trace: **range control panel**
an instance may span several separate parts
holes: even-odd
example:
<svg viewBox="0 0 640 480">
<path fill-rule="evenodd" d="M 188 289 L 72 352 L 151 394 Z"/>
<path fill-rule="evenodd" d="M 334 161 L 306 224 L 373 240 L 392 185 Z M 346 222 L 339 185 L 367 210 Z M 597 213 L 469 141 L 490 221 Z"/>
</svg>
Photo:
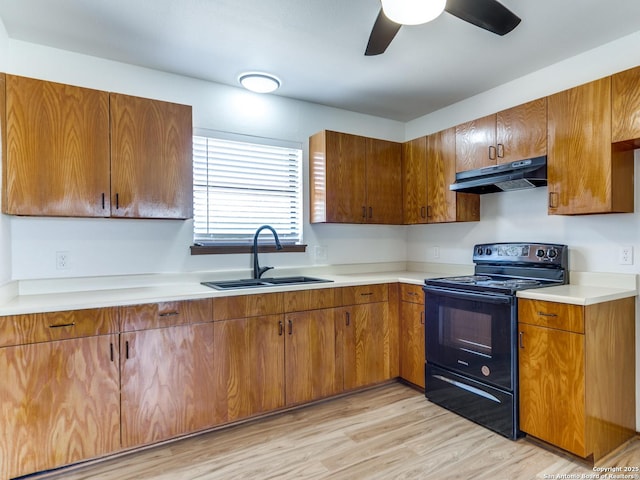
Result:
<svg viewBox="0 0 640 480">
<path fill-rule="evenodd" d="M 482 263 L 527 264 L 540 264 L 540 263 L 567 266 L 568 248 L 566 245 L 557 244 L 535 243 L 494 243 L 492 244 L 479 244 L 474 246 L 473 260 L 475 264 Z"/>
</svg>

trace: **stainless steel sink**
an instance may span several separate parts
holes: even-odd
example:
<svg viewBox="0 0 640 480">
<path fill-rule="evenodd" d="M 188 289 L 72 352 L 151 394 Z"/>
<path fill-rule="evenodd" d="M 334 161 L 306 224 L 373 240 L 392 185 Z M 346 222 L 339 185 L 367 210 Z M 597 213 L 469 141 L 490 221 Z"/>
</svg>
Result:
<svg viewBox="0 0 640 480">
<path fill-rule="evenodd" d="M 219 290 L 240 289 L 286 285 L 321 283 L 333 282 L 331 280 L 321 279 L 319 278 L 303 276 L 293 276 L 289 277 L 278 277 L 254 279 L 243 279 L 218 281 L 202 282 L 203 285 Z"/>
</svg>

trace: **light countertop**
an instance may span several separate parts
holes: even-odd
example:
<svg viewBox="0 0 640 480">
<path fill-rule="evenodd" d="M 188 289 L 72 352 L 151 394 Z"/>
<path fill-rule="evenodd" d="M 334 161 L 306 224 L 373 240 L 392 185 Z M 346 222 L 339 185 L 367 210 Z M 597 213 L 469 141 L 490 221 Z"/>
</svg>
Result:
<svg viewBox="0 0 640 480">
<path fill-rule="evenodd" d="M 224 290 L 216 290 L 199 284 L 205 277 L 194 275 L 155 277 L 146 284 L 144 279 L 128 283 L 126 279 L 115 279 L 111 282 L 101 281 L 84 288 L 77 288 L 83 283 L 81 278 L 74 288 L 68 284 L 65 289 L 47 291 L 43 288 L 26 293 L 15 290 L 15 294 L 0 296 L 0 316 L 20 314 L 96 308 L 159 302 L 290 291 L 398 282 L 421 285 L 425 279 L 459 274 L 459 269 L 454 268 L 448 273 L 438 266 L 432 270 L 429 265 L 421 265 L 415 270 L 399 270 L 378 272 L 336 273 L 308 272 L 312 276 L 327 279 L 331 283 L 324 283 Z M 637 295 L 637 276 L 628 274 L 611 274 L 571 273 L 571 285 L 519 291 L 517 297 L 581 305 L 588 305 Z"/>
</svg>

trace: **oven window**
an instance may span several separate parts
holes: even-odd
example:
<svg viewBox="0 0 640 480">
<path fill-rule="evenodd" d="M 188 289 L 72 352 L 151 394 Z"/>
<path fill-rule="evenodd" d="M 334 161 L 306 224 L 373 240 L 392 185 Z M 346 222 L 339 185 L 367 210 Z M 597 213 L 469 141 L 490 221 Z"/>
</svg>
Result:
<svg viewBox="0 0 640 480">
<path fill-rule="evenodd" d="M 491 358 L 492 353 L 491 338 L 491 330 L 492 318 L 490 314 L 484 313 L 476 313 L 472 314 L 467 310 L 448 307 L 440 307 L 440 313 L 441 337 L 440 341 L 442 345 L 485 357 Z"/>
</svg>

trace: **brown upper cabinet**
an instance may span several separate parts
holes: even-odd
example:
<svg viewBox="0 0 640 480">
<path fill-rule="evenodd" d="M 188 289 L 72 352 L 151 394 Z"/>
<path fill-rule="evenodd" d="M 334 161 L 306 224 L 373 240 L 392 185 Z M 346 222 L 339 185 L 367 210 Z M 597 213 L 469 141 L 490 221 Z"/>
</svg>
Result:
<svg viewBox="0 0 640 480">
<path fill-rule="evenodd" d="M 634 212 L 634 191 L 633 182 L 634 174 L 633 151 L 626 146 L 612 145 L 611 128 L 612 109 L 611 77 L 607 77 L 553 95 L 548 97 L 548 133 L 549 149 L 547 166 L 548 170 L 549 214 L 563 214 L 567 215 L 627 212 Z"/>
<path fill-rule="evenodd" d="M 310 170 L 310 218 L 312 223 L 353 223 L 402 224 L 402 183 L 400 163 L 402 147 L 399 143 L 325 130 L 310 137 L 309 142 Z"/>
<path fill-rule="evenodd" d="M 640 148 L 640 67 L 636 67 L 619 73 L 612 76 L 612 142 L 629 142 L 631 148 Z"/>
<path fill-rule="evenodd" d="M 170 218 L 188 218 L 192 216 L 192 134 L 191 107 L 145 99 L 6 74 L 0 81 L 6 82 L 5 88 L 1 88 L 6 114 L 6 146 L 3 150 L 3 212 L 8 214 L 40 216 Z"/>
<path fill-rule="evenodd" d="M 110 97 L 111 107 L 111 215 L 115 217 L 148 218 L 172 218 L 183 219 L 192 217 L 193 194 L 192 177 L 192 110 L 189 106 L 112 93 Z"/>
<path fill-rule="evenodd" d="M 456 171 L 461 172 L 498 164 L 547 155 L 547 101 L 545 97 L 497 113 L 456 126 Z"/>
<path fill-rule="evenodd" d="M 456 156 L 455 146 L 456 136 L 456 128 L 451 128 L 425 137 L 421 137 L 405 143 L 403 147 L 403 176 L 404 220 L 404 224 L 438 223 L 462 221 L 479 221 L 479 195 L 457 193 L 450 190 L 449 185 L 455 182 Z"/>
<path fill-rule="evenodd" d="M 109 94 L 105 92 L 6 74 L 6 149 L 3 153 L 3 212 L 8 214 L 50 216 L 104 217 L 110 216 L 109 195 L 110 184 L 109 133 Z"/>
</svg>

